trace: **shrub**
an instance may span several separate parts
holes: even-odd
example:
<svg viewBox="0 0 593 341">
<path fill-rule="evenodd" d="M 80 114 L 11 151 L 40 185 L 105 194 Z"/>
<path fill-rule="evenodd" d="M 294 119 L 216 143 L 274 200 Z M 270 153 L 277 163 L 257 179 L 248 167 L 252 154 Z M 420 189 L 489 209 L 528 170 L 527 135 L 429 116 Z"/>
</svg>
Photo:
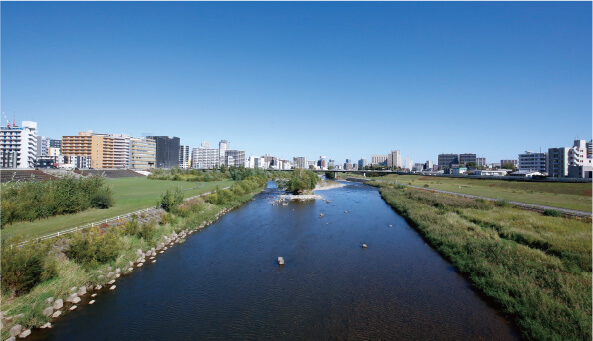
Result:
<svg viewBox="0 0 593 341">
<path fill-rule="evenodd" d="M 177 187 L 174 191 L 168 190 L 162 194 L 156 206 L 162 207 L 165 211 L 169 212 L 173 209 L 179 204 L 183 202 L 183 193 L 180 187 Z"/>
<path fill-rule="evenodd" d="M 103 233 L 99 227 L 95 227 L 86 232 L 79 232 L 74 234 L 65 253 L 69 258 L 80 264 L 87 269 L 91 269 L 100 264 L 114 261 L 118 255 L 119 245 L 120 242 L 115 229 L 110 229 Z"/>
<path fill-rule="evenodd" d="M 108 188 L 104 188 L 98 192 L 93 195 L 91 199 L 91 207 L 102 209 L 106 209 L 112 206 L 113 204 L 112 191 Z"/>
<path fill-rule="evenodd" d="M 47 255 L 47 246 L 40 244 L 30 243 L 22 247 L 13 246 L 12 248 L 7 242 L 2 244 L 1 264 L 2 290 L 12 296 L 24 294 L 28 292 L 36 285 L 41 282 L 52 278 L 57 274 L 56 265 Z"/>
<path fill-rule="evenodd" d="M 546 209 L 543 211 L 543 215 L 548 216 L 557 217 L 561 217 L 563 216 L 562 213 L 556 210 L 552 209 Z"/>
<path fill-rule="evenodd" d="M 427 184 L 426 184 L 422 187 L 427 188 L 430 186 Z"/>
<path fill-rule="evenodd" d="M 151 222 L 143 224 L 142 225 L 139 229 L 137 234 L 138 238 L 142 238 L 143 239 L 149 244 L 153 244 L 153 243 L 155 239 L 157 230 L 153 221 L 151 221 Z"/>
<path fill-rule="evenodd" d="M 497 200 L 496 202 L 495 200 L 495 205 L 499 207 L 509 207 L 512 205 L 506 200 Z"/>
</svg>

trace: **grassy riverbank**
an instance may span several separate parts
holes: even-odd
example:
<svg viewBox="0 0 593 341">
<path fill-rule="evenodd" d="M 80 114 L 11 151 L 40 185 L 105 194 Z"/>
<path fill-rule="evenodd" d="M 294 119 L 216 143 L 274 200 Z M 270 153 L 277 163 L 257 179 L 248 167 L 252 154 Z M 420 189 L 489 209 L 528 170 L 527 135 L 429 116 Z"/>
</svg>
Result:
<svg viewBox="0 0 593 341">
<path fill-rule="evenodd" d="M 526 339 L 549 340 L 591 340 L 591 307 L 592 296 L 591 249 L 591 220 L 545 216 L 535 212 L 516 209 L 503 204 L 465 198 L 388 184 L 379 184 L 381 194 L 384 200 L 416 227 L 426 240 L 455 266 L 462 273 L 468 277 L 474 287 L 493 300 L 517 325 Z"/>
<path fill-rule="evenodd" d="M 71 287 L 106 285 L 113 277 L 108 277 L 109 273 L 120 269 L 123 275 L 129 272 L 129 268 L 138 258 L 138 250 L 149 250 L 165 240 L 164 236 L 198 229 L 215 220 L 223 212 L 251 200 L 254 194 L 264 189 L 267 181 L 264 177 L 253 177 L 241 181 L 232 186 L 230 190 L 222 190 L 205 199 L 199 198 L 183 203 L 168 213 L 163 213 L 160 218 L 147 222 L 132 219 L 118 226 L 105 227 L 70 235 L 66 238 L 49 240 L 39 244 L 31 243 L 24 247 L 11 249 L 4 243 L 2 249 L 2 275 L 3 279 L 1 309 L 4 316 L 23 316 L 15 318 L 10 322 L 4 321 L 0 339 L 4 340 L 9 337 L 8 332 L 13 325 L 19 324 L 26 328 L 37 327 L 52 319 L 43 315 L 43 310 L 50 305 L 45 301 L 49 297 L 66 299 L 71 293 Z M 14 262 L 13 268 L 20 268 L 24 272 L 30 271 L 32 265 L 40 253 L 43 257 L 41 268 L 52 278 L 37 277 L 38 283 L 24 293 L 15 296 L 11 289 L 4 281 L 12 273 L 8 273 L 10 267 L 8 262 Z M 64 303 L 63 314 L 72 304 Z M 75 244 L 83 247 L 74 248 Z M 18 254 L 8 254 L 14 251 Z"/>
<path fill-rule="evenodd" d="M 588 212 L 592 212 L 592 183 L 568 183 L 534 182 L 456 178 L 415 175 L 391 175 L 370 178 L 378 182 L 396 183 L 428 188 L 448 191 L 458 193 L 474 195 L 497 199 L 533 204 L 551 206 Z M 356 177 L 358 176 L 349 174 L 345 177 Z"/>
<path fill-rule="evenodd" d="M 19 237 L 27 239 L 56 232 L 73 227 L 80 226 L 132 212 L 148 207 L 155 206 L 160 194 L 166 190 L 181 187 L 186 198 L 214 190 L 218 186 L 222 188 L 232 185 L 235 181 L 227 180 L 206 183 L 166 180 L 152 180 L 142 177 L 130 177 L 105 180 L 113 191 L 114 205 L 107 209 L 91 209 L 73 214 L 57 216 L 30 222 L 15 223 L 4 227 L 2 231 L 2 239 L 13 237 Z"/>
</svg>

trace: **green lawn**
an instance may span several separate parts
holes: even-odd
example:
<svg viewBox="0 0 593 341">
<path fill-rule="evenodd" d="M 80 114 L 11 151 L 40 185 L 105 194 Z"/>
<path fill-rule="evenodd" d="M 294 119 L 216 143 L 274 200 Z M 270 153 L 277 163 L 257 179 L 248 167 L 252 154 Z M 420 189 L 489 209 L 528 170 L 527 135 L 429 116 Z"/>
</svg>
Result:
<svg viewBox="0 0 593 341">
<path fill-rule="evenodd" d="M 217 186 L 223 188 L 231 185 L 235 181 L 227 180 L 216 182 L 195 182 L 160 180 L 152 180 L 142 177 L 132 177 L 128 178 L 109 179 L 108 182 L 114 192 L 115 205 L 108 209 L 92 209 L 69 215 L 62 215 L 32 222 L 19 223 L 7 226 L 2 230 L 2 239 L 13 236 L 17 236 L 27 239 L 37 236 L 41 236 L 66 229 L 114 217 L 156 205 L 159 195 L 169 189 L 179 186 L 183 189 L 186 198 L 213 190 Z"/>
<path fill-rule="evenodd" d="M 588 212 L 592 212 L 592 183 L 556 183 L 488 180 L 411 175 L 388 175 L 381 177 L 373 178 L 379 181 L 386 181 L 391 183 L 408 184 L 421 187 L 428 185 L 428 189 L 437 189 L 460 193 L 532 204 L 545 205 Z"/>
</svg>

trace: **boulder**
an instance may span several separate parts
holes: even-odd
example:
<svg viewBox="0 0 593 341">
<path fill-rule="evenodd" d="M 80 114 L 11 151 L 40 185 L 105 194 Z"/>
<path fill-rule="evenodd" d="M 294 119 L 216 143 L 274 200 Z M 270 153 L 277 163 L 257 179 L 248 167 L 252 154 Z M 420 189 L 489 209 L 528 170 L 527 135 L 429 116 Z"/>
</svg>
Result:
<svg viewBox="0 0 593 341">
<path fill-rule="evenodd" d="M 80 302 L 81 301 L 80 297 L 75 297 L 72 302 L 74 304 L 76 304 Z"/>
<path fill-rule="evenodd" d="M 22 327 L 19 323 L 11 328 L 9 332 L 11 337 L 12 337 L 16 336 L 20 334 L 22 330 Z"/>
<path fill-rule="evenodd" d="M 134 264 L 134 262 L 130 261 L 129 264 L 131 268 Z"/>
<path fill-rule="evenodd" d="M 156 263 L 156 260 L 152 260 L 151 263 Z"/>
<path fill-rule="evenodd" d="M 77 287 L 73 287 L 69 290 L 72 292 L 76 292 L 78 288 Z"/>
<path fill-rule="evenodd" d="M 66 300 L 66 302 L 71 303 L 72 303 L 74 299 L 78 297 L 78 294 L 76 293 L 74 293 L 70 295 Z"/>
<path fill-rule="evenodd" d="M 118 274 L 121 273 L 121 269 L 119 268 L 118 267 L 115 271 L 117 275 Z"/>
<path fill-rule="evenodd" d="M 52 314 L 52 318 L 56 318 L 60 316 L 61 315 L 61 311 L 59 310 L 57 311 L 56 311 Z"/>
<path fill-rule="evenodd" d="M 95 293 L 90 296 L 93 297 L 93 298 L 97 296 L 97 294 Z"/>
<path fill-rule="evenodd" d="M 26 330 L 19 334 L 19 338 L 25 338 L 31 334 L 31 330 L 29 329 Z"/>
<path fill-rule="evenodd" d="M 111 285 L 116 282 L 115 281 L 115 280 L 112 280 L 107 283 L 107 284 Z"/>
<path fill-rule="evenodd" d="M 69 310 L 72 311 L 76 309 L 77 307 L 78 306 L 74 305 L 70 307 Z"/>
<path fill-rule="evenodd" d="M 86 286 L 83 286 L 79 288 L 78 291 L 78 295 L 81 296 L 86 294 L 87 293 L 86 288 Z"/>
<path fill-rule="evenodd" d="M 142 267 L 143 263 L 139 263 L 136 265 L 138 268 Z"/>
<path fill-rule="evenodd" d="M 367 245 L 366 244 L 362 244 L 362 248 L 367 248 Z"/>
<path fill-rule="evenodd" d="M 6 341 L 16 341 L 16 338 L 13 336 L 11 336 L 11 337 L 5 340 Z"/>
<path fill-rule="evenodd" d="M 110 272 L 107 274 L 107 278 L 111 278 L 115 276 L 115 273 L 114 272 Z"/>
<path fill-rule="evenodd" d="M 46 299 L 46 303 L 48 304 L 52 304 L 54 302 L 54 298 L 52 297 L 48 297 L 50 298 Z"/>
<path fill-rule="evenodd" d="M 278 257 L 278 264 L 280 265 L 284 265 L 284 261 L 283 257 Z"/>
<path fill-rule="evenodd" d="M 95 300 L 91 300 L 91 302 L 90 300 L 88 304 L 94 304 L 95 302 Z"/>
<path fill-rule="evenodd" d="M 152 251 L 151 250 L 147 251 L 146 256 L 146 257 L 150 257 L 152 255 Z"/>
<path fill-rule="evenodd" d="M 54 310 L 54 308 L 52 307 L 48 307 L 43 310 L 43 315 L 47 316 L 51 316 L 53 314 Z"/>
<path fill-rule="evenodd" d="M 96 285 L 95 288 L 95 290 L 101 290 L 102 288 L 102 286 L 100 285 Z"/>
<path fill-rule="evenodd" d="M 119 272 L 117 275 L 116 273 L 116 278 L 119 278 L 120 276 Z"/>
<path fill-rule="evenodd" d="M 110 287 L 109 290 L 114 290 L 116 287 L 116 285 L 114 285 Z"/>
<path fill-rule="evenodd" d="M 132 266 L 131 268 L 128 268 L 129 273 L 130 272 L 133 271 L 133 270 Z"/>
<path fill-rule="evenodd" d="M 56 300 L 53 304 L 54 311 L 55 310 L 57 310 L 63 307 L 63 300 L 61 299 Z"/>
</svg>

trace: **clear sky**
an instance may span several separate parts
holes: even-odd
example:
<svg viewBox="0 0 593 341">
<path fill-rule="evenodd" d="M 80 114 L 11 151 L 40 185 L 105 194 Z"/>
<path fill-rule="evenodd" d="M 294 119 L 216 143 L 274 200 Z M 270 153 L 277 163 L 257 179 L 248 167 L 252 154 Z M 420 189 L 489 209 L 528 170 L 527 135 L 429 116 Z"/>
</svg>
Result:
<svg viewBox="0 0 593 341">
<path fill-rule="evenodd" d="M 589 140 L 592 133 L 592 2 L 440 2 L 436 3 L 380 2 L 281 2 L 277 3 L 195 2 L 1 2 L 1 106 L 11 119 L 37 121 L 39 134 L 55 138 L 88 130 L 139 136 L 143 133 L 181 137 L 181 143 L 196 148 L 202 140 L 216 145 L 222 138 L 231 141 L 230 147 L 256 155 L 271 154 L 282 158 L 327 156 L 338 162 L 401 150 L 403 158 L 410 157 L 416 162 L 436 161 L 438 153 L 474 152 L 492 162 L 513 158 L 523 151 L 571 145 L 576 136 Z"/>
</svg>

